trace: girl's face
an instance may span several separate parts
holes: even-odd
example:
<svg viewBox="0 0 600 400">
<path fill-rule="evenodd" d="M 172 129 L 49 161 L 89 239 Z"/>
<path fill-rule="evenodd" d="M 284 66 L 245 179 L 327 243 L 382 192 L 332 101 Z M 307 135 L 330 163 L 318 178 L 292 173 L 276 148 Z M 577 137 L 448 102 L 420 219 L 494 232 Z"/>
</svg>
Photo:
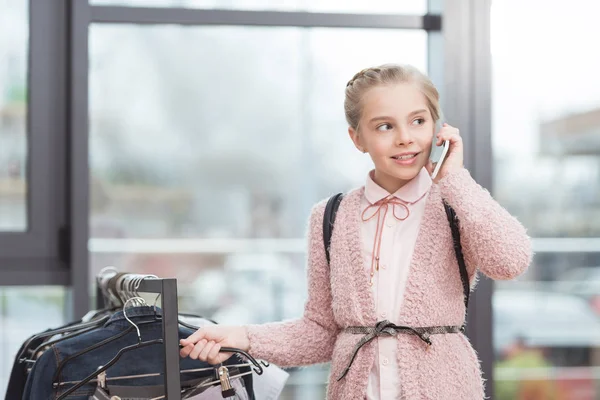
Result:
<svg viewBox="0 0 600 400">
<path fill-rule="evenodd" d="M 393 193 L 416 176 L 427 163 L 429 158 L 435 126 L 424 96 L 415 84 L 409 83 L 401 83 L 391 85 L 374 87 L 366 92 L 362 99 L 363 108 L 358 130 L 349 127 L 349 133 L 355 145 L 360 151 L 368 152 L 375 165 L 375 181 L 390 193 Z"/>
</svg>

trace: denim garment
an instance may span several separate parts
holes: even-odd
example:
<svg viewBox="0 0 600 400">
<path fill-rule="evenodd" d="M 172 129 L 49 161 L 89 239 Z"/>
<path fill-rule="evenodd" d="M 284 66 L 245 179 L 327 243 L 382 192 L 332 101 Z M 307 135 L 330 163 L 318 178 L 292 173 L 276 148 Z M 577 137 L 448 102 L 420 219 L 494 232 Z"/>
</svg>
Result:
<svg viewBox="0 0 600 400">
<path fill-rule="evenodd" d="M 113 386 L 109 388 L 110 394 L 101 388 L 97 389 L 95 394 L 89 400 L 106 400 L 110 399 L 114 396 L 125 399 L 147 400 L 159 397 L 164 395 L 164 387 L 160 386 L 141 386 L 131 387 Z M 211 386 L 202 390 L 199 394 L 190 393 L 186 400 L 224 400 L 220 386 Z M 242 378 L 233 378 L 230 382 L 232 387 L 235 391 L 235 395 L 224 398 L 227 400 L 249 400 Z"/>
<path fill-rule="evenodd" d="M 29 364 L 20 362 L 20 355 L 23 354 L 23 357 L 34 357 L 33 350 L 36 349 L 50 338 L 44 337 L 32 339 L 39 334 L 35 334 L 25 340 L 16 354 L 6 391 L 5 400 L 22 399 L 25 388 L 28 375 Z M 74 325 L 81 324 L 81 320 L 60 326 L 51 330 L 67 328 Z M 49 329 L 39 333 L 44 333 L 50 331 Z M 28 345 L 27 348 L 24 346 Z"/>
<path fill-rule="evenodd" d="M 6 391 L 5 400 L 13 400 L 22 398 L 25 389 L 27 377 L 27 372 L 28 364 L 20 362 L 19 357 L 24 351 L 26 357 L 29 353 L 25 350 L 25 344 L 33 337 L 29 337 L 22 345 L 16 354 Z M 30 348 L 34 349 L 43 343 L 44 339 L 40 338 L 31 342 Z"/>
<path fill-rule="evenodd" d="M 27 380 L 23 400 L 53 400 L 71 386 L 62 386 L 54 390 L 52 380 L 59 363 L 67 357 L 106 339 L 122 333 L 132 326 L 125 318 L 121 310 L 112 316 L 104 326 L 76 337 L 55 344 L 37 360 Z M 122 337 L 68 362 L 61 372 L 59 378 L 59 382 L 79 381 L 111 360 L 121 348 L 138 343 L 137 333 L 135 329 Z M 164 361 L 163 346 L 158 344 L 130 351 L 122 355 L 118 362 L 106 371 L 108 377 L 144 374 L 164 372 Z M 142 342 L 162 338 L 162 321 L 153 321 L 155 310 L 151 307 L 127 308 L 127 316 L 136 323 L 147 321 L 152 321 L 139 326 Z M 117 381 L 119 385 L 143 386 L 147 385 L 162 385 L 164 375 L 159 376 Z M 95 391 L 97 383 L 90 383 L 68 396 L 68 400 L 87 400 Z M 193 369 L 211 367 L 207 363 L 189 358 L 180 359 L 180 369 Z M 212 375 L 210 371 L 194 373 L 181 373 L 181 381 Z M 191 329 L 179 327 L 179 336 L 182 340 L 194 332 Z M 254 398 L 251 387 L 251 376 L 245 380 L 250 399 Z M 241 362 L 240 358 L 233 356 L 224 364 L 236 364 Z M 250 368 L 242 368 L 242 372 L 250 371 Z"/>
</svg>

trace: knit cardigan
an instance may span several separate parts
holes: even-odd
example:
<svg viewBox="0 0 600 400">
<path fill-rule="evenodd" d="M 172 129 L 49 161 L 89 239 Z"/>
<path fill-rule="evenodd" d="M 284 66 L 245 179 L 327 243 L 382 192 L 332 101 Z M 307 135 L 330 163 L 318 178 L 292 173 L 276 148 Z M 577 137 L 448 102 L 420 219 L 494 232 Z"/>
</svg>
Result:
<svg viewBox="0 0 600 400">
<path fill-rule="evenodd" d="M 322 233 L 322 224 L 326 199 L 320 202 L 312 209 L 309 226 L 308 271 L 308 295 L 303 316 L 295 320 L 248 326 L 251 354 L 283 367 L 301 366 L 331 361 L 327 400 L 361 400 L 365 399 L 370 370 L 375 359 L 376 341 L 372 341 L 361 348 L 348 374 L 342 380 L 337 381 L 361 335 L 342 332 L 347 326 L 374 326 L 377 321 L 374 300 L 361 253 L 360 206 L 364 191 L 362 187 L 348 193 L 340 204 L 332 236 L 330 266 L 326 261 Z M 413 254 L 398 324 L 416 327 L 461 325 L 465 317 L 463 289 L 442 198 L 454 209 L 460 221 L 461 243 L 471 282 L 475 282 L 477 270 L 493 279 L 512 279 L 525 271 L 532 259 L 531 242 L 523 226 L 491 197 L 490 193 L 475 182 L 465 168 L 448 175 L 432 186 L 426 204 Z M 397 336 L 401 399 L 480 400 L 484 398 L 484 386 L 478 358 L 467 337 L 461 333 L 433 335 L 431 348 L 416 336 L 403 334 Z"/>
</svg>

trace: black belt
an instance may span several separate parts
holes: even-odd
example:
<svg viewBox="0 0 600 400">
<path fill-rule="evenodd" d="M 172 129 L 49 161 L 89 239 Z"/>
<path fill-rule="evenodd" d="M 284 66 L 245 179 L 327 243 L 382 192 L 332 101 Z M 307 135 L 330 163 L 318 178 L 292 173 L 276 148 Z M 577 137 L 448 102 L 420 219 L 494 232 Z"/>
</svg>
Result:
<svg viewBox="0 0 600 400">
<path fill-rule="evenodd" d="M 429 346 L 432 345 L 430 335 L 452 333 L 464 332 L 465 326 L 447 326 L 419 327 L 397 326 L 389 321 L 385 320 L 376 323 L 375 327 L 359 326 L 353 326 L 345 328 L 343 332 L 354 334 L 362 334 L 364 335 L 356 345 L 349 361 L 341 376 L 337 380 L 341 380 L 348 372 L 360 348 L 375 338 L 381 336 L 395 336 L 398 334 L 408 334 L 417 336 Z"/>
</svg>

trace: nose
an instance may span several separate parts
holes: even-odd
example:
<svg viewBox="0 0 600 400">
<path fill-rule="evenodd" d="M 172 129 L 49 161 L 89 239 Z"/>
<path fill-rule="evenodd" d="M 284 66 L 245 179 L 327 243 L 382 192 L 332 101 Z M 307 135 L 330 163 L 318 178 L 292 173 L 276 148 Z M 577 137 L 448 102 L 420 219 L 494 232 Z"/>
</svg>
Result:
<svg viewBox="0 0 600 400">
<path fill-rule="evenodd" d="M 397 147 L 398 146 L 405 146 L 413 143 L 413 139 L 407 127 L 400 127 L 397 131 L 396 138 L 395 138 Z"/>
</svg>

